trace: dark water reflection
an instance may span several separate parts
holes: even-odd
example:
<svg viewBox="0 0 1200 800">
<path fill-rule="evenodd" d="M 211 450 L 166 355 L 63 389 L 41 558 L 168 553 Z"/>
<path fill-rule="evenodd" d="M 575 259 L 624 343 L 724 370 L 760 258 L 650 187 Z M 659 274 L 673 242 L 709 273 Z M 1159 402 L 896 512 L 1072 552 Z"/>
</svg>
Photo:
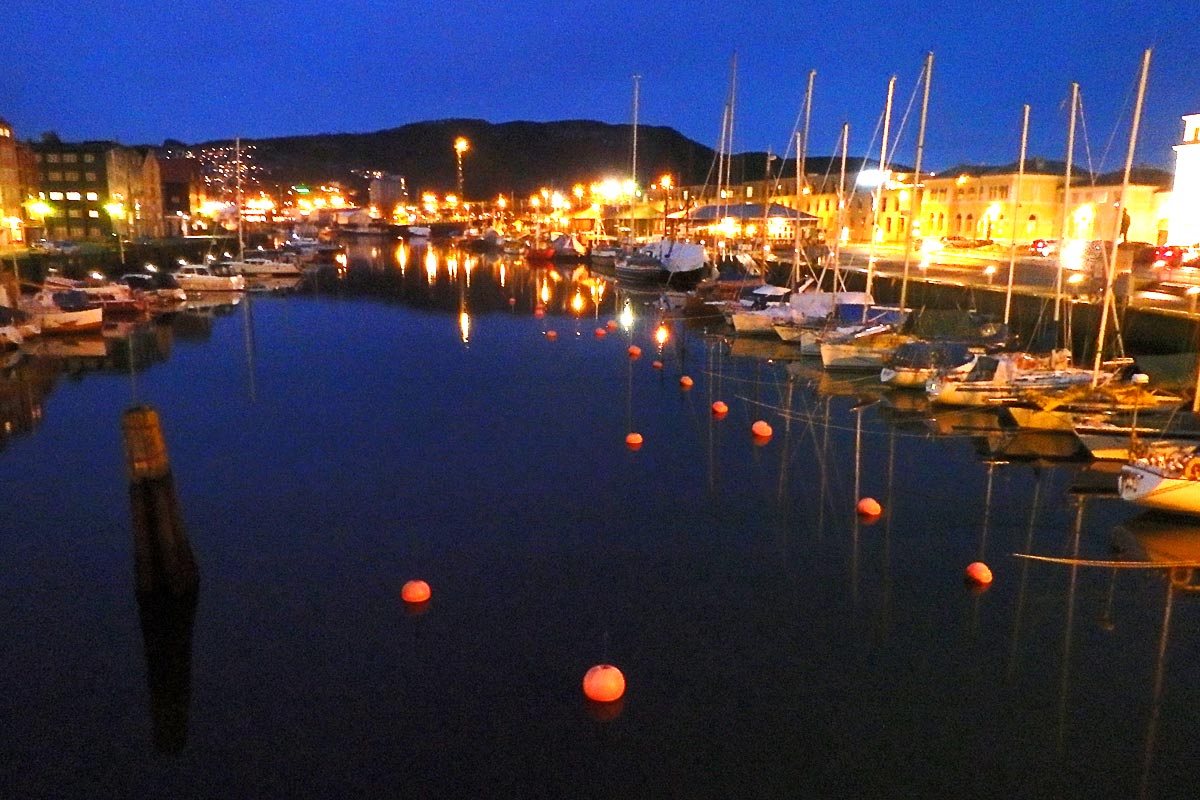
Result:
<svg viewBox="0 0 1200 800">
<path fill-rule="evenodd" d="M 1180 572 L 1038 562 L 1012 556 L 1023 553 L 1096 561 L 1161 559 L 1164 535 L 1175 550 L 1200 543 L 1200 528 L 1143 517 L 1093 488 L 1113 485 L 1055 449 L 963 432 L 979 420 L 931 413 L 911 397 L 884 395 L 868 380 L 824 374 L 810 365 L 763 359 L 697 324 L 667 317 L 671 338 L 660 351 L 651 336 L 662 315 L 651 297 L 606 285 L 594 304 L 589 275 L 489 260 L 397 264 L 352 248 L 350 269 L 296 291 L 177 315 L 82 355 L 30 354 L 2 374 L 6 437 L 0 467 L 7 519 L 0 542 L 3 797 L 345 797 L 352 796 L 571 797 L 1175 797 L 1195 794 L 1193 718 L 1200 608 Z M 119 415 L 135 399 L 159 409 L 202 582 L 195 610 L 149 619 L 135 596 Z M 584 671 L 600 661 L 618 664 L 629 682 L 619 713 L 589 706 L 579 688 Z M 430 581 L 434 597 L 422 615 L 405 613 L 398 588 L 413 576 Z M 978 558 L 990 563 L 997 582 L 982 594 L 963 586 L 962 568 Z M 886 512 L 871 525 L 852 513 L 859 494 L 879 498 Z M 630 300 L 632 327 L 595 335 Z M 748 431 L 757 418 L 772 423 L 773 440 L 756 447 Z M 630 429 L 646 437 L 636 454 L 623 446 Z M 715 398 L 732 408 L 719 422 L 708 411 Z"/>
</svg>

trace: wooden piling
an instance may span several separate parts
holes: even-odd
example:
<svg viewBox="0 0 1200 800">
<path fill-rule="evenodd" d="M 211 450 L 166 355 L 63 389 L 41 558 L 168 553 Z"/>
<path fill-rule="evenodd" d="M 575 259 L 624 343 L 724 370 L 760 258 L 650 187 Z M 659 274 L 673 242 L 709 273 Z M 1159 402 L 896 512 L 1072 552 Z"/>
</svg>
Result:
<svg viewBox="0 0 1200 800">
<path fill-rule="evenodd" d="M 126 411 L 122 419 L 130 492 L 137 593 L 141 595 L 167 594 L 178 598 L 198 590 L 198 571 L 193 553 L 183 526 L 166 447 L 157 411 L 148 406 L 137 406 Z"/>
</svg>

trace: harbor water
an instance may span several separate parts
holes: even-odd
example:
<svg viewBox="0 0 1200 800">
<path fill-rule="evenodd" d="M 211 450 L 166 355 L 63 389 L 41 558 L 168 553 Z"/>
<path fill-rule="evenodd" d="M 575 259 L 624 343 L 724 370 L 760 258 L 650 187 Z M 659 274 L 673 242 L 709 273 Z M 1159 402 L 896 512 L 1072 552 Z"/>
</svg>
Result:
<svg viewBox="0 0 1200 800">
<path fill-rule="evenodd" d="M 44 341 L 3 370 L 0 569 L 0 796 L 16 798 L 191 797 L 1194 797 L 1200 608 L 1188 571 L 1111 566 L 1153 562 L 1163 541 L 1200 554 L 1200 526 L 1146 516 L 1112 496 L 1116 477 L 1076 458 L 1069 441 L 991 429 L 976 416 L 928 409 L 919 396 L 881 392 L 875 375 L 831 375 L 764 342 L 729 339 L 715 322 L 678 315 L 654 291 L 632 291 L 566 266 L 534 266 L 391 244 L 359 246 L 348 270 L 326 272 L 290 293 L 221 298 L 95 339 Z M 137 593 L 120 415 L 142 403 L 159 412 L 181 513 L 201 577 L 193 606 L 161 619 Z M 591 704 L 580 689 L 584 672 L 601 662 L 619 667 L 628 687 L 616 704 Z M 433 598 L 417 609 L 399 598 L 406 580 L 427 580 Z M 985 591 L 964 584 L 964 568 L 983 560 L 996 578 Z M 857 516 L 857 499 L 870 496 L 883 506 L 878 519 Z M 759 419 L 774 431 L 765 443 L 750 434 Z M 624 444 L 631 430 L 645 438 L 636 452 Z"/>
</svg>

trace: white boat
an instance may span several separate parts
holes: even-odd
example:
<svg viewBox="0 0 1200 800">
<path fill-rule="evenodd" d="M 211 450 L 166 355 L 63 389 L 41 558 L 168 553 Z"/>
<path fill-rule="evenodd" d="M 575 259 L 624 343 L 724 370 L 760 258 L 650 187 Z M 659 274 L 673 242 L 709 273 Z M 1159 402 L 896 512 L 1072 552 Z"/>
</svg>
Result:
<svg viewBox="0 0 1200 800">
<path fill-rule="evenodd" d="M 1156 450 L 1122 467 L 1118 482 L 1119 495 L 1124 500 L 1143 507 L 1171 513 L 1200 517 L 1200 458 L 1194 446 L 1189 448 Z"/>
<path fill-rule="evenodd" d="M 640 246 L 632 253 L 624 257 L 618 257 L 615 263 L 615 271 L 619 277 L 639 279 L 663 279 L 670 280 L 687 276 L 699 279 L 707 262 L 706 255 L 703 245 L 671 239 L 660 239 Z"/>
<path fill-rule="evenodd" d="M 92 303 L 85 293 L 74 290 L 54 292 L 42 290 L 37 293 L 20 301 L 20 308 L 40 330 L 43 334 L 58 334 L 100 330 L 103 325 L 103 307 L 97 304 Z"/>
<path fill-rule="evenodd" d="M 924 389 L 927 381 L 940 371 L 962 365 L 971 359 L 972 355 L 968 345 L 958 342 L 939 342 L 916 341 L 901 344 L 880 371 L 880 379 L 882 383 L 899 388 Z"/>
<path fill-rule="evenodd" d="M 233 273 L 249 277 L 299 277 L 304 275 L 300 265 L 294 262 L 278 260 L 265 257 L 251 256 L 240 260 L 220 263 L 220 267 Z"/>
<path fill-rule="evenodd" d="M 894 306 L 869 306 L 859 308 L 859 322 L 829 330 L 820 337 L 820 353 L 824 369 L 880 370 L 900 345 L 914 341 L 916 337 L 900 332 L 908 318 L 908 311 Z"/>
<path fill-rule="evenodd" d="M 735 333 L 745 335 L 774 335 L 774 325 L 791 321 L 792 315 L 791 309 L 786 299 L 792 291 L 785 287 L 764 284 L 752 290 L 749 297 L 744 297 L 731 303 L 726 309 L 725 316 Z"/>
<path fill-rule="evenodd" d="M 951 370 L 940 372 L 927 380 L 926 391 L 931 401 L 942 405 L 963 406 L 988 406 L 1015 402 L 1022 392 L 1051 390 L 1091 382 L 1094 371 L 1071 366 L 1070 351 L 1060 350 L 1043 357 L 1022 353 L 977 354 L 968 362 Z M 1111 379 L 1112 373 L 1101 373 L 1098 379 L 1102 382 Z"/>
<path fill-rule="evenodd" d="M 195 264 L 185 264 L 171 273 L 178 285 L 187 292 L 206 292 L 211 291 L 232 292 L 245 291 L 245 280 L 243 276 L 234 274 L 220 274 L 207 266 Z"/>
</svg>

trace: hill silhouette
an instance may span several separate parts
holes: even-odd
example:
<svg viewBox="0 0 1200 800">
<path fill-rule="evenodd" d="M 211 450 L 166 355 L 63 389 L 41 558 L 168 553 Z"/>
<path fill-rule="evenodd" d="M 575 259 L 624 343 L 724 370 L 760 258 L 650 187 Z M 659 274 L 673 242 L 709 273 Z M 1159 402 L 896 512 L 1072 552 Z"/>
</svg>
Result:
<svg viewBox="0 0 1200 800">
<path fill-rule="evenodd" d="M 447 119 L 414 123 L 370 133 L 345 133 L 242 140 L 255 146 L 254 161 L 265 185 L 338 182 L 363 200 L 371 172 L 405 176 L 411 197 L 428 190 L 442 194 L 456 190 L 455 139 L 465 137 L 471 144 L 463 159 L 464 195 L 471 201 L 532 194 L 544 186 L 568 193 L 573 186 L 608 178 L 625 179 L 632 174 L 633 126 L 585 120 L 492 123 L 475 119 Z M 677 186 L 715 186 L 715 150 L 687 138 L 670 127 L 641 125 L 637 129 L 637 171 L 639 184 L 644 186 L 669 173 Z M 766 153 L 742 153 L 733 156 L 730 174 L 734 183 L 764 178 Z M 794 161 L 773 160 L 772 171 L 785 177 L 794 176 Z M 229 146 L 230 140 L 207 142 L 196 147 Z M 810 159 L 807 170 L 812 174 L 820 159 Z"/>
</svg>

